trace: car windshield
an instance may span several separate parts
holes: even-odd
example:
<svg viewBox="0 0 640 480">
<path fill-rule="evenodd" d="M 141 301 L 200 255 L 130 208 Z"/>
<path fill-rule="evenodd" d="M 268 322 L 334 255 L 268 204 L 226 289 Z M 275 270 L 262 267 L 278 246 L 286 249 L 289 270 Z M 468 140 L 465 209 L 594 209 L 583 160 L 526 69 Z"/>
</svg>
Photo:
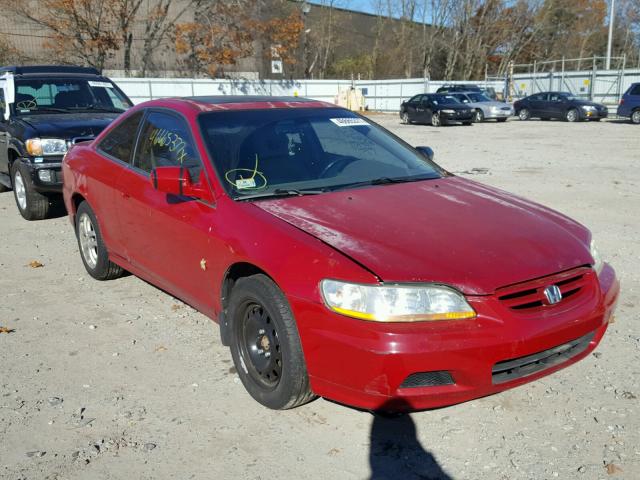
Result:
<svg viewBox="0 0 640 480">
<path fill-rule="evenodd" d="M 442 170 L 404 142 L 373 123 L 347 110 L 334 108 L 286 109 L 245 110 L 204 113 L 199 116 L 199 123 L 212 161 L 222 183 L 233 198 L 265 198 L 271 196 L 313 194 L 333 190 L 379 184 L 433 179 L 442 177 Z"/>
<path fill-rule="evenodd" d="M 23 79 L 15 81 L 15 109 L 16 115 L 29 115 L 45 113 L 64 113 L 82 111 L 102 111 L 119 113 L 124 111 L 131 106 L 130 101 L 109 81 L 103 79 L 94 81 L 85 79 L 65 78 L 43 78 L 41 79 Z"/>
<path fill-rule="evenodd" d="M 472 102 L 491 102 L 492 100 L 484 95 L 479 93 L 469 93 L 468 95 Z"/>
<path fill-rule="evenodd" d="M 457 104 L 462 103 L 453 96 L 451 95 L 434 95 L 430 97 L 430 99 L 435 105 L 452 104 Z"/>
</svg>

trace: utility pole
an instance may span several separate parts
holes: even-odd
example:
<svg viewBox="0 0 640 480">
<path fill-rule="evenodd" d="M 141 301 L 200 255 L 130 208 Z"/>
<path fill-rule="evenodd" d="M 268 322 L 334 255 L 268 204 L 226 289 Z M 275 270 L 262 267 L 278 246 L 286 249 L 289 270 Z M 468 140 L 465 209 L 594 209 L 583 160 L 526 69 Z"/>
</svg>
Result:
<svg viewBox="0 0 640 480">
<path fill-rule="evenodd" d="M 615 4 L 615 0 L 610 0 L 610 17 L 609 21 L 608 42 L 607 47 L 606 66 L 606 70 L 610 70 L 611 58 L 612 44 L 613 30 L 614 16 Z"/>
</svg>

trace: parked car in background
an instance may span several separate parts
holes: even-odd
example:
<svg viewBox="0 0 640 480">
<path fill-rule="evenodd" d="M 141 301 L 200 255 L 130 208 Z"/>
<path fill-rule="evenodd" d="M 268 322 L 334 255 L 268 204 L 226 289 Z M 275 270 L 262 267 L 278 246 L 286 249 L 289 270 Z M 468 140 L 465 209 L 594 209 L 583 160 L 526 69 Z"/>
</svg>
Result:
<svg viewBox="0 0 640 480">
<path fill-rule="evenodd" d="M 110 122 L 132 105 L 127 96 L 110 80 L 93 68 L 69 66 L 13 66 L 0 68 L 0 154 L 0 191 L 13 190 L 17 206 L 22 216 L 28 220 L 44 219 L 47 215 L 52 201 L 59 198 L 62 190 L 61 161 L 70 144 L 95 138 Z"/>
<path fill-rule="evenodd" d="M 505 122 L 509 117 L 514 115 L 514 110 L 512 106 L 506 103 L 494 101 L 483 94 L 478 92 L 455 92 L 449 94 L 460 102 L 473 109 L 474 109 L 474 122 L 481 122 L 485 120 L 494 119 L 500 122 Z"/>
<path fill-rule="evenodd" d="M 483 94 L 489 98 L 493 100 L 497 100 L 497 93 L 493 87 L 485 87 L 474 84 L 447 84 L 437 89 L 436 93 L 442 93 L 465 92 L 478 92 Z"/>
<path fill-rule="evenodd" d="M 617 116 L 630 118 L 631 122 L 635 124 L 640 124 L 640 83 L 635 83 L 630 86 L 621 99 L 617 112 Z"/>
<path fill-rule="evenodd" d="M 442 94 L 419 94 L 406 101 L 401 104 L 400 113 L 401 121 L 406 124 L 415 123 L 423 123 L 438 126 L 456 123 L 461 123 L 465 125 L 471 125 L 474 117 L 474 110 L 458 101 L 454 96 Z"/>
<path fill-rule="evenodd" d="M 568 92 L 543 92 L 534 94 L 514 102 L 515 113 L 522 120 L 527 120 L 531 118 L 539 118 L 543 120 L 554 119 L 561 119 L 571 122 L 586 120 L 593 120 L 598 121 L 608 116 L 608 111 L 607 107 L 601 104 L 581 99 Z"/>
<path fill-rule="evenodd" d="M 87 272 L 97 279 L 116 278 L 125 269 L 180 298 L 219 322 L 223 344 L 228 345 L 241 382 L 256 401 L 272 409 L 292 408 L 319 396 L 366 409 L 424 409 L 468 401 L 529 382 L 572 364 L 590 354 L 604 336 L 620 291 L 614 270 L 599 257 L 589 230 L 563 215 L 500 190 L 446 172 L 414 148 L 366 118 L 332 104 L 294 97 L 227 96 L 156 100 L 137 105 L 112 124 L 96 140 L 73 146 L 63 160 L 64 198 Z"/>
</svg>

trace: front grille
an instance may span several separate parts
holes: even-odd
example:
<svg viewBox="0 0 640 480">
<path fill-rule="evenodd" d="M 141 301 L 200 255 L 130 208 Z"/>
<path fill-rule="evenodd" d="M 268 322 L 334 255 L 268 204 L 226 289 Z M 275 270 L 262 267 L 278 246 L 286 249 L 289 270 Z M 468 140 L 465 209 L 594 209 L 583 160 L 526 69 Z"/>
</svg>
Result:
<svg viewBox="0 0 640 480">
<path fill-rule="evenodd" d="M 562 294 L 562 300 L 557 304 L 562 304 L 565 300 L 578 295 L 585 289 L 592 280 L 592 269 L 588 267 L 583 267 L 547 277 L 502 288 L 496 291 L 496 296 L 504 305 L 510 309 L 518 311 L 527 311 L 533 309 L 538 309 L 555 306 L 550 305 L 544 293 L 545 288 L 555 285 L 559 288 Z"/>
<path fill-rule="evenodd" d="M 400 386 L 400 388 L 407 388 L 430 387 L 435 386 L 450 385 L 455 384 L 451 375 L 448 371 L 433 371 L 429 372 L 420 372 L 409 375 Z"/>
<path fill-rule="evenodd" d="M 584 336 L 570 342 L 530 355 L 514 359 L 499 362 L 495 364 L 492 370 L 492 378 L 493 384 L 499 384 L 519 378 L 527 376 L 546 369 L 550 368 L 574 357 L 585 351 L 596 333 L 592 332 Z"/>
</svg>

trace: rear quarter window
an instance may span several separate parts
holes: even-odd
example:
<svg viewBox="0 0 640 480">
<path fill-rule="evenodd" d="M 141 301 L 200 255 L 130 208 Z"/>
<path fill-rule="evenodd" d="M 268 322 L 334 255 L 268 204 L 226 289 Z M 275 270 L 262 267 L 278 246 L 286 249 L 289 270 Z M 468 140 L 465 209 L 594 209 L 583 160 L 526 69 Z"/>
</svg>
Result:
<svg viewBox="0 0 640 480">
<path fill-rule="evenodd" d="M 630 92 L 629 90 L 629 95 L 640 96 L 640 83 L 631 87 Z"/>
<path fill-rule="evenodd" d="M 135 113 L 123 121 L 110 132 L 107 135 L 101 142 L 98 149 L 105 154 L 126 163 L 130 163 L 132 154 L 135 144 L 136 136 L 138 128 L 143 112 L 141 111 Z"/>
</svg>

